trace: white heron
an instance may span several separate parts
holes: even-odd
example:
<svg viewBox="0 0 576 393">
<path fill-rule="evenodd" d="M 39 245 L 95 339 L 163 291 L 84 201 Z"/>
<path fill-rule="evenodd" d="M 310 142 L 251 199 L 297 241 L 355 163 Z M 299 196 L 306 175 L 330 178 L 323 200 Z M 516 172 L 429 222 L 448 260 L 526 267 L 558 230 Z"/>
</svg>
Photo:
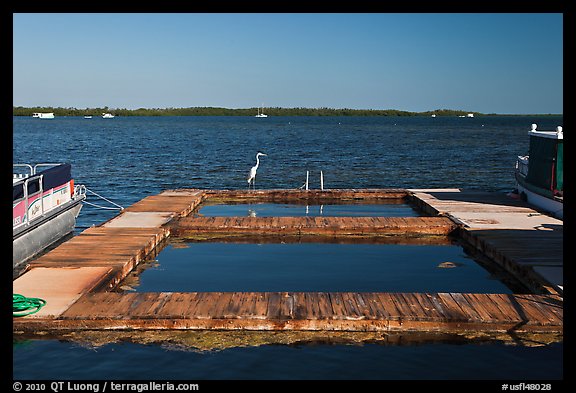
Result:
<svg viewBox="0 0 576 393">
<path fill-rule="evenodd" d="M 249 189 L 250 187 L 250 183 L 252 183 L 252 185 L 255 189 L 255 179 L 257 170 L 259 166 L 259 157 L 262 156 L 267 156 L 266 154 L 259 151 L 256 155 L 256 165 L 251 168 L 247 179 Z"/>
</svg>

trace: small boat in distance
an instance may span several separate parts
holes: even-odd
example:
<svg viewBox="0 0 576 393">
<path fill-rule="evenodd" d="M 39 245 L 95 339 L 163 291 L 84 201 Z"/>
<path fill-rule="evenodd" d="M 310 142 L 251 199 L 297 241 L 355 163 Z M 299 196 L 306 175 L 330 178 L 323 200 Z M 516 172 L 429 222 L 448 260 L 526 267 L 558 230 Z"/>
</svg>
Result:
<svg viewBox="0 0 576 393">
<path fill-rule="evenodd" d="M 87 119 L 92 119 L 92 115 L 85 115 L 84 118 Z"/>
<path fill-rule="evenodd" d="M 528 133 L 530 138 L 529 147 L 529 154 L 524 156 L 518 156 L 515 169 L 515 176 L 519 197 L 533 206 L 563 220 L 563 131 L 561 126 L 557 127 L 556 131 L 537 131 L 537 124 L 532 124 L 532 128 Z"/>
<path fill-rule="evenodd" d="M 265 118 L 269 116 L 265 114 L 263 112 L 263 106 L 262 104 L 262 109 L 258 108 L 258 114 L 254 117 L 261 118 Z"/>
<path fill-rule="evenodd" d="M 115 116 L 109 113 L 103 113 L 102 116 L 102 118 L 114 118 Z"/>
<path fill-rule="evenodd" d="M 29 164 L 13 164 L 13 271 L 21 270 L 26 262 L 36 256 L 50 246 L 72 232 L 75 226 L 76 219 L 82 207 L 82 201 L 86 198 L 85 187 L 80 185 L 74 185 L 74 180 L 71 174 L 71 165 L 66 163 L 41 163 L 33 166 Z"/>
<path fill-rule="evenodd" d="M 51 112 L 49 113 L 33 113 L 32 117 L 36 118 L 45 119 L 52 119 L 56 116 L 53 115 L 55 114 Z"/>
</svg>

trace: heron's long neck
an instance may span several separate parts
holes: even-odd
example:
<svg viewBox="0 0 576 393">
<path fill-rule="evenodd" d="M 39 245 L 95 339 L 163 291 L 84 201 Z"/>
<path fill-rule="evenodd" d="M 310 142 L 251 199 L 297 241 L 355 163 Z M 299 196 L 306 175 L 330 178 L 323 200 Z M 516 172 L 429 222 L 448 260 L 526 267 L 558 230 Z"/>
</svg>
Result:
<svg viewBox="0 0 576 393">
<path fill-rule="evenodd" d="M 259 164 L 259 157 L 257 154 L 256 158 L 257 162 L 256 164 L 256 168 L 258 168 Z"/>
</svg>

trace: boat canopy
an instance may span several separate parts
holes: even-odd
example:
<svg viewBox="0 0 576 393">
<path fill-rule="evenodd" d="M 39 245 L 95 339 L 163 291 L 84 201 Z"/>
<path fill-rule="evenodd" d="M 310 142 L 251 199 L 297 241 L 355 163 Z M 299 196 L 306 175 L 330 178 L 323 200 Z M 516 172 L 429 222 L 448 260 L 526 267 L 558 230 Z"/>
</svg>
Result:
<svg viewBox="0 0 576 393">
<path fill-rule="evenodd" d="M 34 175 L 28 177 L 29 180 L 27 186 L 27 194 L 30 195 L 40 190 L 40 175 L 42 175 L 42 190 L 48 190 L 68 182 L 72 179 L 71 170 L 71 164 L 67 163 L 64 163 L 38 172 Z M 25 181 L 13 185 L 13 202 L 24 197 L 24 187 Z"/>
<path fill-rule="evenodd" d="M 526 180 L 533 185 L 555 192 L 563 193 L 563 138 L 553 138 L 544 136 L 534 132 L 530 132 L 529 159 L 529 168 Z"/>
</svg>

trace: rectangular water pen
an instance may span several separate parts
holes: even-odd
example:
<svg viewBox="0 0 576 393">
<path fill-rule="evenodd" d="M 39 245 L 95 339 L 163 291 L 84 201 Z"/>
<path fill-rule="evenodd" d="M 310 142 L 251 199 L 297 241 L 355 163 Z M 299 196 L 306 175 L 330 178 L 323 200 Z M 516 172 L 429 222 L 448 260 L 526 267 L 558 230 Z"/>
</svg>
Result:
<svg viewBox="0 0 576 393">
<path fill-rule="evenodd" d="M 143 199 L 102 225 L 90 228 L 31 262 L 28 269 L 13 283 L 17 289 L 33 278 L 41 283 L 46 274 L 76 277 L 74 291 L 63 293 L 54 284 L 36 288 L 49 303 L 62 305 L 58 310 L 13 319 L 13 331 L 136 330 L 251 330 L 274 331 L 291 330 L 314 331 L 529 332 L 563 332 L 562 276 L 538 277 L 541 273 L 563 268 L 563 253 L 556 250 L 563 242 L 562 222 L 539 215 L 513 201 L 501 201 L 501 197 L 475 192 L 466 193 L 453 190 L 370 190 L 264 190 L 258 191 L 170 190 Z M 511 272 L 541 286 L 531 294 L 517 293 L 502 287 L 493 292 L 473 289 L 476 282 L 465 276 L 472 268 L 459 268 L 450 244 L 425 241 L 418 247 L 438 246 L 446 257 L 432 261 L 427 257 L 409 259 L 402 254 L 418 243 L 414 239 L 456 236 L 476 248 L 500 259 Z M 184 259 L 182 265 L 192 267 L 195 277 L 201 278 L 192 287 L 127 292 L 118 287 L 118 283 L 134 268 L 151 256 L 166 271 L 177 266 L 168 266 L 159 256 L 171 249 L 170 240 L 194 239 L 184 246 L 196 252 L 194 258 Z M 279 203 L 294 202 L 306 211 L 300 216 L 201 216 L 196 212 L 201 205 L 231 199 L 245 204 L 265 201 Z M 418 199 L 436 213 L 429 215 L 384 217 L 379 215 L 361 216 L 327 215 L 328 203 L 336 201 L 345 210 L 355 202 L 375 202 Z M 405 289 L 418 277 L 402 275 L 415 272 L 447 287 Z M 202 271 L 201 266 L 217 266 L 223 262 L 236 287 L 203 287 L 205 283 L 221 284 L 226 270 Z M 278 288 L 258 287 L 260 283 L 270 284 L 278 270 L 302 286 L 291 287 L 285 282 L 275 282 Z M 369 278 L 354 275 L 374 267 L 385 268 L 388 261 L 394 271 L 372 270 Z M 383 246 L 401 246 L 389 255 L 401 255 L 399 261 L 381 253 Z M 369 238 L 413 238 L 410 242 L 364 241 Z M 319 259 L 329 251 L 331 256 L 323 266 Z M 228 237 L 236 242 L 203 241 Z M 215 246 L 219 260 L 201 259 L 214 254 Z M 225 260 L 226 254 L 234 256 L 235 265 Z M 255 255 L 260 255 L 267 264 L 258 264 Z M 383 286 L 361 287 L 375 281 Z M 402 286 L 395 287 L 395 279 L 402 278 Z M 327 283 L 326 287 L 314 288 L 315 283 Z M 238 288 L 247 277 L 247 288 Z M 253 239 L 268 239 L 251 245 Z M 305 274 L 295 268 L 310 268 Z M 72 283 L 62 282 L 61 286 L 70 288 Z M 548 284 L 560 292 L 548 291 Z M 455 289 L 454 282 L 466 285 Z M 87 282 L 80 286 L 79 277 Z M 271 249 L 273 257 L 265 254 Z"/>
</svg>

